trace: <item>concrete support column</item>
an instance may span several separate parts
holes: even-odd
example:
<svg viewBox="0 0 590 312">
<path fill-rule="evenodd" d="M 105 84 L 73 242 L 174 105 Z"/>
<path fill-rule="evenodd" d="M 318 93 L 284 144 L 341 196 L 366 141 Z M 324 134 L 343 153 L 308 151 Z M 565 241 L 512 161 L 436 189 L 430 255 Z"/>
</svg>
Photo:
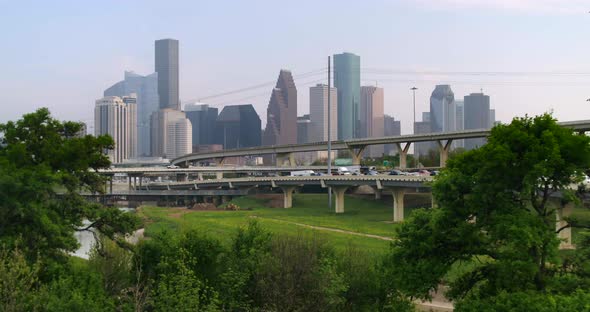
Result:
<svg viewBox="0 0 590 312">
<path fill-rule="evenodd" d="M 136 190 L 137 188 L 137 177 L 133 177 L 133 190 Z"/>
<path fill-rule="evenodd" d="M 297 165 L 295 160 L 294 153 L 288 153 L 278 153 L 276 156 L 276 166 L 279 167 L 289 166 L 293 167 Z"/>
<path fill-rule="evenodd" d="M 366 147 L 367 146 L 359 146 L 355 147 L 349 147 L 349 150 L 352 156 L 352 159 L 353 165 L 359 165 L 361 164 L 362 156 L 363 153 Z"/>
<path fill-rule="evenodd" d="M 139 186 L 141 189 L 142 186 L 142 182 L 143 178 L 141 175 L 139 178 Z"/>
<path fill-rule="evenodd" d="M 216 171 L 216 179 L 223 179 L 223 172 L 218 171 L 217 173 Z"/>
<path fill-rule="evenodd" d="M 221 201 L 221 196 L 213 196 L 212 198 L 212 202 L 216 207 L 219 206 L 222 200 Z"/>
<path fill-rule="evenodd" d="M 569 203 L 560 208 L 556 210 L 556 231 L 563 227 L 567 225 L 567 222 L 563 219 L 569 216 L 573 210 L 573 203 Z M 559 246 L 560 249 L 570 249 L 574 248 L 572 241 L 572 233 L 571 226 L 560 231 L 557 235 L 562 240 Z"/>
<path fill-rule="evenodd" d="M 224 165 L 225 157 L 221 157 L 219 158 L 215 158 L 214 161 L 216 165 L 216 166 L 220 167 L 218 166 L 222 166 Z"/>
<path fill-rule="evenodd" d="M 399 168 L 402 169 L 406 169 L 407 167 L 407 154 L 409 149 L 411 145 L 411 141 L 407 143 L 396 143 L 400 160 L 400 163 Z"/>
<path fill-rule="evenodd" d="M 203 180 L 203 173 L 202 172 L 198 172 L 198 180 L 201 181 Z"/>
<path fill-rule="evenodd" d="M 113 176 L 110 176 L 109 179 L 109 193 L 112 194 L 113 192 Z"/>
<path fill-rule="evenodd" d="M 335 212 L 338 213 L 344 213 L 344 195 L 348 187 L 346 186 L 332 186 L 331 189 L 335 196 Z"/>
<path fill-rule="evenodd" d="M 292 203 L 293 193 L 296 187 L 297 186 L 280 186 L 281 190 L 282 189 L 284 196 L 284 208 L 292 208 Z"/>
<path fill-rule="evenodd" d="M 393 199 L 393 221 L 396 222 L 400 222 L 404 220 L 404 200 L 405 190 L 403 189 L 395 188 L 391 190 Z"/>
<path fill-rule="evenodd" d="M 438 206 L 436 202 L 436 200 L 432 192 L 431 194 L 431 208 L 438 208 Z"/>
<path fill-rule="evenodd" d="M 129 175 L 128 178 L 129 190 L 133 190 L 132 189 L 131 177 Z"/>
<path fill-rule="evenodd" d="M 382 196 L 381 197 L 382 193 L 381 195 L 381 189 L 380 189 L 377 187 L 372 187 L 373 191 L 374 191 L 375 199 L 376 200 L 380 200 Z"/>
<path fill-rule="evenodd" d="M 448 159 L 448 153 L 450 149 L 452 141 L 454 140 L 450 139 L 448 139 L 444 145 L 442 140 L 437 140 L 436 142 L 439 148 L 440 156 L 440 167 L 445 167 L 447 159 Z"/>
</svg>

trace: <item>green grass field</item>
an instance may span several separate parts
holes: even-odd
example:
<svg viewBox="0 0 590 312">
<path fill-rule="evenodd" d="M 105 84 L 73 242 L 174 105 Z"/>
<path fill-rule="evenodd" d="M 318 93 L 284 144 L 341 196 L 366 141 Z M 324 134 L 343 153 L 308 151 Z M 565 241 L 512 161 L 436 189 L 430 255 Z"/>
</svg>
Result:
<svg viewBox="0 0 590 312">
<path fill-rule="evenodd" d="M 250 220 L 258 220 L 265 228 L 274 233 L 315 236 L 320 239 L 328 240 L 337 249 L 343 250 L 350 246 L 354 246 L 370 253 L 381 254 L 387 250 L 390 242 L 380 237 L 389 238 L 393 236 L 396 225 L 391 222 L 393 211 L 391 202 L 376 200 L 369 197 L 363 197 L 347 196 L 345 200 L 345 213 L 337 214 L 327 207 L 327 194 L 294 194 L 293 209 L 269 208 L 269 198 L 243 197 L 236 198 L 232 202 L 243 209 L 239 211 L 198 211 L 170 208 L 144 207 L 140 213 L 150 221 L 146 227 L 146 236 L 164 229 L 171 229 L 181 231 L 185 229 L 199 229 L 226 242 L 236 231 L 238 227 L 246 226 Z M 406 209 L 406 215 L 410 214 L 410 209 Z M 374 235 L 378 237 L 368 237 L 362 235 Z M 324 229 L 314 229 L 310 227 L 321 227 Z"/>
<path fill-rule="evenodd" d="M 293 207 L 289 209 L 277 208 L 270 208 L 271 198 L 267 198 L 251 196 L 236 198 L 231 202 L 241 207 L 241 211 L 198 211 L 174 208 L 143 207 L 139 213 L 149 221 L 146 226 L 146 236 L 165 229 L 180 231 L 188 229 L 198 229 L 227 243 L 239 227 L 244 227 L 252 220 L 256 220 L 272 233 L 281 234 L 313 236 L 320 239 L 328 241 L 338 250 L 343 250 L 351 246 L 361 249 L 373 254 L 381 254 L 387 251 L 390 242 L 382 238 L 393 238 L 396 225 L 391 222 L 393 211 L 391 200 L 375 200 L 370 197 L 346 196 L 345 203 L 345 213 L 337 214 L 327 207 L 327 194 L 294 194 Z M 576 208 L 574 214 L 590 218 L 590 210 L 583 208 Z M 573 243 L 578 243 L 581 230 L 573 229 Z M 424 203 L 424 199 L 412 200 L 410 197 L 409 202 Z M 412 209 L 406 208 L 405 213 L 406 217 L 410 215 Z M 406 206 L 413 205 L 406 200 Z M 379 237 L 370 237 L 366 235 L 374 235 Z"/>
</svg>

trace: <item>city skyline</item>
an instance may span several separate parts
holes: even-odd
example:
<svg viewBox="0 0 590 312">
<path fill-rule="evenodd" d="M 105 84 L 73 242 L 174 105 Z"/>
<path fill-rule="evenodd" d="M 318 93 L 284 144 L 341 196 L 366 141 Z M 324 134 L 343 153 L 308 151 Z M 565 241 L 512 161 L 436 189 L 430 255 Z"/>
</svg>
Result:
<svg viewBox="0 0 590 312">
<path fill-rule="evenodd" d="M 561 75 L 553 73 L 590 72 L 590 64 L 585 63 L 590 47 L 579 35 L 590 23 L 587 12 L 577 3 L 544 1 L 540 4 L 527 1 L 517 5 L 497 4 L 503 1 L 402 1 L 394 3 L 370 2 L 376 9 L 354 25 L 336 22 L 359 12 L 340 6 L 332 17 L 320 13 L 333 4 L 304 1 L 284 7 L 288 15 L 297 17 L 278 30 L 268 26 L 279 19 L 263 10 L 259 14 L 270 19 L 263 24 L 258 21 L 242 23 L 242 27 L 217 27 L 212 29 L 188 27 L 190 19 L 197 18 L 204 24 L 222 25 L 219 21 L 245 22 L 244 16 L 265 6 L 263 1 L 254 7 L 234 2 L 222 16 L 214 14 L 223 3 L 196 4 L 176 1 L 174 8 L 155 3 L 116 3 L 88 4 L 59 2 L 29 6 L 18 3 L 2 4 L 4 10 L 14 12 L 1 22 L 7 44 L 21 48 L 8 51 L 1 64 L 6 71 L 1 83 L 7 89 L 0 97 L 6 103 L 0 122 L 13 119 L 38 107 L 47 106 L 58 118 L 85 121 L 93 130 L 92 105 L 104 89 L 120 79 L 120 73 L 127 69 L 148 76 L 154 69 L 153 40 L 171 37 L 180 40 L 180 98 L 184 100 L 197 99 L 273 80 L 278 69 L 290 67 L 300 90 L 328 80 L 322 75 L 297 78 L 302 74 L 325 67 L 328 55 L 349 51 L 362 57 L 361 84 L 378 84 L 387 94 L 384 112 L 402 121 L 402 133 L 411 133 L 411 86 L 417 86 L 416 111 L 427 111 L 429 93 L 436 84 L 450 84 L 458 98 L 480 90 L 493 96 L 498 120 L 505 122 L 513 117 L 553 110 L 558 119 L 573 120 L 590 112 L 586 101 L 588 75 Z M 225 104 L 252 103 L 266 125 L 265 107 L 271 92 L 262 89 L 204 101 L 221 110 Z M 132 13 L 142 24 L 136 31 L 99 22 L 106 18 L 123 20 Z M 267 45 L 271 37 L 280 47 L 284 40 L 315 43 L 300 46 L 292 53 Z M 328 38 L 310 30 L 324 23 L 337 26 Z M 299 115 L 308 113 L 308 94 L 300 92 Z M 46 19 L 52 17 L 48 26 L 30 22 Z M 219 44 L 214 40 L 223 37 L 227 39 Z M 241 59 L 233 56 L 239 48 Z M 170 22 L 174 13 L 181 16 Z M 66 29 L 69 36 L 60 36 Z"/>
</svg>

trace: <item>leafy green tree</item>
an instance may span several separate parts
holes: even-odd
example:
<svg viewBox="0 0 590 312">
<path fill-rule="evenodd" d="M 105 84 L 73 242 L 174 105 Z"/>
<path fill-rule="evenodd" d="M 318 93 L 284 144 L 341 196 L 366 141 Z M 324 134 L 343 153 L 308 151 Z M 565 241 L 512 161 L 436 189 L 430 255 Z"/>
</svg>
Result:
<svg viewBox="0 0 590 312">
<path fill-rule="evenodd" d="M 104 282 L 102 276 L 91 268 L 85 261 L 72 257 L 69 264 L 65 268 L 58 277 L 41 285 L 36 295 L 35 304 L 37 311 L 49 311 L 53 312 L 62 311 L 89 311 L 94 312 L 105 311 L 115 311 L 116 306 L 114 298 L 110 296 L 103 287 Z"/>
<path fill-rule="evenodd" d="M 552 195 L 560 195 L 564 199 L 569 198 L 570 185 L 579 180 L 580 173 L 590 166 L 590 138 L 576 134 L 570 129 L 560 127 L 549 114 L 533 117 L 515 118 L 511 124 L 494 127 L 486 145 L 478 149 L 463 153 L 449 160 L 448 165 L 431 185 L 439 209 L 417 211 L 400 226 L 388 260 L 391 280 L 404 294 L 414 297 L 425 298 L 444 280 L 452 265 L 463 262 L 475 262 L 474 268 L 452 279 L 448 295 L 453 299 L 472 298 L 481 299 L 498 295 L 507 292 L 549 291 L 558 271 L 558 250 L 559 240 L 556 234 L 556 210 L 560 206 L 550 200 Z M 584 226 L 570 222 L 567 226 Z"/>
<path fill-rule="evenodd" d="M 97 193 L 103 192 L 105 181 L 95 170 L 110 167 L 110 162 L 104 151 L 113 148 L 113 140 L 108 136 L 77 136 L 82 127 L 80 123 L 59 121 L 53 118 L 45 107 L 27 115 L 15 122 L 11 121 L 0 125 L 0 242 L 10 247 L 19 245 L 29 260 L 34 260 L 38 255 L 48 260 L 64 260 L 67 252 L 73 251 L 79 246 L 73 234 L 75 231 L 96 230 L 106 236 L 123 244 L 123 235 L 137 227 L 139 221 L 131 214 L 122 213 L 118 209 L 105 207 L 97 203 L 89 202 L 80 195 L 81 191 Z M 91 221 L 90 225 L 83 226 L 84 219 Z"/>
<path fill-rule="evenodd" d="M 271 234 L 262 228 L 256 220 L 251 220 L 246 228 L 239 228 L 235 236 L 233 237 L 230 252 L 226 255 L 224 272 L 221 273 L 219 287 L 221 300 L 223 309 L 233 311 L 252 310 L 253 300 L 255 296 L 257 283 L 255 275 L 263 260 L 268 257 L 271 249 Z"/>
<path fill-rule="evenodd" d="M 165 271 L 158 276 L 158 280 L 153 290 L 152 297 L 154 311 L 218 311 L 217 293 L 206 286 L 187 265 L 187 259 L 170 259 L 164 258 L 161 265 L 170 267 L 170 269 Z"/>
<path fill-rule="evenodd" d="M 28 264 L 22 253 L 19 249 L 9 250 L 3 247 L 0 251 L 0 311 L 22 311 L 33 310 L 34 306 L 32 303 L 35 297 L 35 288 L 38 282 L 38 274 L 40 267 L 40 263 L 38 262 L 32 265 Z"/>
</svg>

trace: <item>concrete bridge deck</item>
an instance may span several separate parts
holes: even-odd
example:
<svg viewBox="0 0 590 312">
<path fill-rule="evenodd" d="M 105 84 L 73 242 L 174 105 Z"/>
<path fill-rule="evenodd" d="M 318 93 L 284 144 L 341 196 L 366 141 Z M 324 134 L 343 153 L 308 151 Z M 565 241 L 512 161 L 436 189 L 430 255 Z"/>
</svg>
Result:
<svg viewBox="0 0 590 312">
<path fill-rule="evenodd" d="M 335 196 L 335 213 L 344 213 L 344 194 L 349 188 L 364 185 L 374 188 L 376 196 L 380 196 L 382 192 L 391 192 L 394 199 L 393 216 L 393 221 L 402 221 L 404 213 L 404 194 L 430 192 L 428 182 L 433 181 L 431 176 L 391 176 L 387 175 L 365 176 L 318 176 L 296 177 L 257 177 L 190 181 L 163 183 L 152 183 L 139 188 L 143 191 L 169 191 L 182 190 L 196 192 L 204 190 L 236 189 L 245 192 L 252 188 L 265 187 L 282 189 L 283 195 L 283 208 L 292 208 L 292 195 L 296 188 L 306 185 L 315 185 L 324 188 L 330 188 Z"/>
</svg>

